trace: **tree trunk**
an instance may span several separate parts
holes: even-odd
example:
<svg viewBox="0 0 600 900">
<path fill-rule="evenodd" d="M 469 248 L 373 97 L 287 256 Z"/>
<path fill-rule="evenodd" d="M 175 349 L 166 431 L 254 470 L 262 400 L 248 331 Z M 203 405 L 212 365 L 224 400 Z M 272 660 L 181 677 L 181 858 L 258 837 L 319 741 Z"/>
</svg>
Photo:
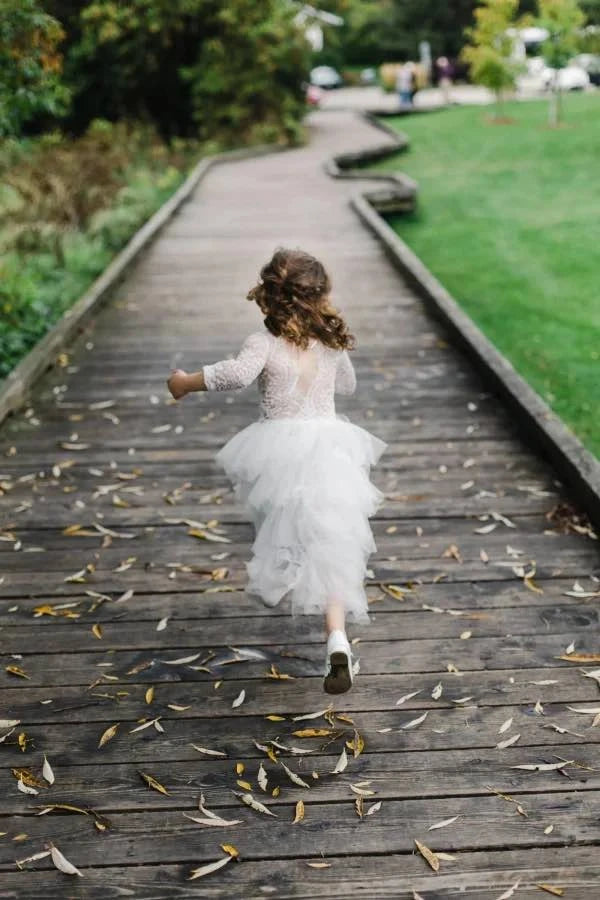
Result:
<svg viewBox="0 0 600 900">
<path fill-rule="evenodd" d="M 549 125 L 554 128 L 558 127 L 560 123 L 561 113 L 561 92 L 558 79 L 559 73 L 558 69 L 554 71 L 552 82 L 549 106 Z"/>
</svg>

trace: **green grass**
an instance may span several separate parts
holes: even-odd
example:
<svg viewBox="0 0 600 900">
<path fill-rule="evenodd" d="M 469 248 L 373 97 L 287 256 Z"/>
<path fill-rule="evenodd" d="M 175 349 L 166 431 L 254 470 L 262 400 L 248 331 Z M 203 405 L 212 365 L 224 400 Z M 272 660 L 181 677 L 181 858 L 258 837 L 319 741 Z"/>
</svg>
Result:
<svg viewBox="0 0 600 900">
<path fill-rule="evenodd" d="M 547 106 L 545 102 L 507 103 L 506 113 L 515 120 L 510 124 L 491 124 L 491 109 L 464 107 L 429 115 L 385 120 L 410 136 L 411 150 L 375 166 L 378 170 L 401 169 L 419 182 L 419 209 L 414 215 L 391 218 L 391 224 L 493 342 L 591 450 L 600 456 L 600 193 L 600 95 L 571 95 L 565 98 L 565 126 L 556 130 L 546 128 Z"/>
</svg>

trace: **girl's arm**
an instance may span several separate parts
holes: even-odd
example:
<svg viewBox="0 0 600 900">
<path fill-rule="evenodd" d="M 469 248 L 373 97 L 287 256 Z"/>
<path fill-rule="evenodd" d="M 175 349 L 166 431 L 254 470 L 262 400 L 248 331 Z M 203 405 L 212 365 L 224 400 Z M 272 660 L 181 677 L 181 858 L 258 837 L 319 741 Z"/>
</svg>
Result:
<svg viewBox="0 0 600 900">
<path fill-rule="evenodd" d="M 189 374 L 181 370 L 174 370 L 167 382 L 170 391 L 175 399 L 179 399 L 191 391 L 214 390 L 219 391 L 240 389 L 248 386 L 256 379 L 264 367 L 269 352 L 269 340 L 267 334 L 257 333 L 249 336 L 244 343 L 237 357 L 233 359 L 223 360 L 211 365 L 206 365 L 197 373 Z"/>
<path fill-rule="evenodd" d="M 339 356 L 337 364 L 335 382 L 335 392 L 341 394 L 353 394 L 356 388 L 356 377 L 353 365 L 348 353 L 345 349 Z"/>
</svg>

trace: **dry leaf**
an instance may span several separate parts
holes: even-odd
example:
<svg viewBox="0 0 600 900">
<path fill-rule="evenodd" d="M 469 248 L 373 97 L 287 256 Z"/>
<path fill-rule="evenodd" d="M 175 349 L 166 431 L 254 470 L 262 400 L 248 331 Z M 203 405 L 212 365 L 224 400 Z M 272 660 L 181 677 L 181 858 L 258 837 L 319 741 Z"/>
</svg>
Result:
<svg viewBox="0 0 600 900">
<path fill-rule="evenodd" d="M 230 862 L 234 858 L 230 855 L 227 855 L 219 860 L 196 869 L 192 870 L 187 880 L 194 880 L 209 874 L 221 868 Z"/>
<path fill-rule="evenodd" d="M 155 693 L 155 689 L 154 686 L 151 686 L 146 690 L 145 695 L 145 701 L 147 704 L 151 704 L 154 698 Z"/>
<path fill-rule="evenodd" d="M 519 880 L 506 891 L 495 900 L 508 900 L 512 897 L 519 886 L 521 880 Z"/>
<path fill-rule="evenodd" d="M 419 725 L 425 720 L 429 712 L 427 711 L 418 717 L 401 726 L 401 729 L 404 730 L 410 729 Z"/>
<path fill-rule="evenodd" d="M 233 858 L 239 858 L 239 852 L 235 846 L 230 844 L 221 844 L 221 848 Z"/>
<path fill-rule="evenodd" d="M 318 869 L 327 868 L 331 867 L 331 863 L 321 862 L 309 862 L 306 864 L 310 867 Z"/>
<path fill-rule="evenodd" d="M 35 788 L 24 783 L 23 779 L 19 779 L 17 783 L 17 789 L 23 793 L 34 795 L 39 794 L 39 791 Z"/>
<path fill-rule="evenodd" d="M 5 671 L 10 674 L 26 679 L 30 680 L 30 676 L 20 667 L 15 665 L 10 665 L 5 667 Z"/>
<path fill-rule="evenodd" d="M 238 707 L 244 702 L 245 698 L 245 691 L 243 688 L 240 693 L 234 700 L 232 703 L 232 708 L 236 708 Z"/>
<path fill-rule="evenodd" d="M 545 883 L 536 883 L 536 886 L 542 890 L 551 894 L 555 896 L 563 896 L 564 892 L 564 889 Z"/>
<path fill-rule="evenodd" d="M 260 787 L 263 791 L 266 791 L 268 782 L 266 771 L 263 766 L 262 762 L 261 762 L 258 769 L 257 778 L 258 783 Z"/>
<path fill-rule="evenodd" d="M 233 793 L 242 800 L 243 804 L 244 803 L 254 810 L 270 816 L 276 817 L 278 816 L 259 801 L 255 799 L 251 793 L 240 794 L 236 792 Z"/>
<path fill-rule="evenodd" d="M 168 795 L 169 791 L 159 782 L 152 776 L 143 772 L 139 771 L 139 774 L 148 786 L 158 792 L 164 795 Z"/>
<path fill-rule="evenodd" d="M 418 690 L 404 695 L 396 701 L 396 705 L 400 705 L 422 692 L 422 690 Z"/>
<path fill-rule="evenodd" d="M 435 872 L 439 871 L 440 864 L 438 856 L 426 846 L 414 838 L 414 843 L 421 854 Z"/>
<path fill-rule="evenodd" d="M 338 774 L 344 771 L 348 764 L 348 760 L 345 747 L 343 748 L 340 756 L 333 771 L 332 770 L 332 774 Z"/>
<path fill-rule="evenodd" d="M 81 872 L 52 844 L 50 850 L 52 861 L 57 869 L 66 874 L 71 875 L 76 875 L 80 877 L 83 877 Z"/>
<path fill-rule="evenodd" d="M 245 780 L 237 779 L 236 784 L 237 782 L 238 786 L 242 788 L 243 790 L 248 791 L 252 790 L 252 786 L 249 782 Z"/>
<path fill-rule="evenodd" d="M 443 689 L 443 685 L 439 681 L 433 689 L 431 696 L 434 700 L 440 699 L 442 695 Z"/>
<path fill-rule="evenodd" d="M 295 811 L 295 816 L 293 820 L 292 824 L 296 824 L 304 820 L 305 814 L 305 809 L 304 804 L 302 800 L 298 800 L 296 804 Z"/>
<path fill-rule="evenodd" d="M 293 735 L 301 738 L 322 737 L 331 735 L 333 733 L 331 729 L 319 728 L 315 728 L 313 729 L 304 729 L 298 730 L 293 732 Z"/>
<path fill-rule="evenodd" d="M 439 822 L 429 826 L 428 831 L 439 829 L 447 826 L 451 824 L 458 819 L 458 815 L 453 817 Z"/>
<path fill-rule="evenodd" d="M 499 727 L 498 733 L 501 734 L 508 730 L 511 726 L 513 721 L 513 719 L 511 716 L 509 719 L 505 720 L 503 724 Z"/>
<path fill-rule="evenodd" d="M 228 827 L 243 823 L 242 820 L 226 820 L 214 815 L 208 816 L 205 818 L 196 817 L 183 813 L 184 816 L 195 823 L 207 827 Z"/>
<path fill-rule="evenodd" d="M 156 627 L 156 631 L 159 632 L 165 630 L 167 626 L 168 620 L 169 622 L 169 616 L 162 618 L 158 623 Z"/>
<path fill-rule="evenodd" d="M 102 747 L 112 739 L 116 735 L 119 725 L 119 723 L 111 726 L 103 732 L 98 744 L 98 748 Z"/>
<path fill-rule="evenodd" d="M 382 805 L 382 801 L 378 801 L 370 805 L 364 814 L 367 816 L 371 815 L 379 811 Z"/>
<path fill-rule="evenodd" d="M 204 753 L 202 754 L 218 757 L 225 757 L 228 755 L 224 752 L 201 747 L 194 744 L 191 744 L 192 747 L 199 752 Z"/>
<path fill-rule="evenodd" d="M 587 663 L 600 662 L 600 654 L 588 653 L 573 653 L 569 654 L 561 655 L 556 658 L 573 662 Z"/>
<path fill-rule="evenodd" d="M 313 713 L 293 717 L 291 721 L 298 721 L 314 719 L 323 716 L 327 713 L 331 711 L 333 707 L 331 705 L 326 708 Z"/>
<path fill-rule="evenodd" d="M 280 764 L 292 782 L 298 785 L 306 788 L 310 788 L 310 785 L 305 782 L 302 778 L 293 772 L 280 760 Z"/>
<path fill-rule="evenodd" d="M 524 764 L 511 766 L 510 768 L 532 771 L 537 771 L 541 772 L 558 770 L 568 765 L 573 765 L 575 760 L 566 760 L 558 763 Z"/>
<path fill-rule="evenodd" d="M 54 784 L 55 778 L 52 768 L 45 755 L 44 756 L 44 760 L 42 772 L 43 778 L 50 784 Z"/>
<path fill-rule="evenodd" d="M 518 741 L 520 737 L 520 733 L 516 733 L 518 734 L 513 735 L 505 740 L 498 743 L 496 746 L 497 749 L 504 749 L 512 745 Z"/>
</svg>

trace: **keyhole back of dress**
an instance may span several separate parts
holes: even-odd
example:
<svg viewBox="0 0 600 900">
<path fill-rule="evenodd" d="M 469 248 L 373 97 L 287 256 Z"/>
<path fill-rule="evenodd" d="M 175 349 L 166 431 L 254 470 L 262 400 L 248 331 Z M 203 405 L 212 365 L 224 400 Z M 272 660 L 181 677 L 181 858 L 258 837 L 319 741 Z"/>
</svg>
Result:
<svg viewBox="0 0 600 900">
<path fill-rule="evenodd" d="M 299 407 L 306 408 L 309 403 L 312 392 L 319 370 L 319 349 L 317 340 L 313 339 L 307 348 L 303 349 L 293 345 L 290 348 L 295 375 L 290 392 L 296 395 Z"/>
</svg>

